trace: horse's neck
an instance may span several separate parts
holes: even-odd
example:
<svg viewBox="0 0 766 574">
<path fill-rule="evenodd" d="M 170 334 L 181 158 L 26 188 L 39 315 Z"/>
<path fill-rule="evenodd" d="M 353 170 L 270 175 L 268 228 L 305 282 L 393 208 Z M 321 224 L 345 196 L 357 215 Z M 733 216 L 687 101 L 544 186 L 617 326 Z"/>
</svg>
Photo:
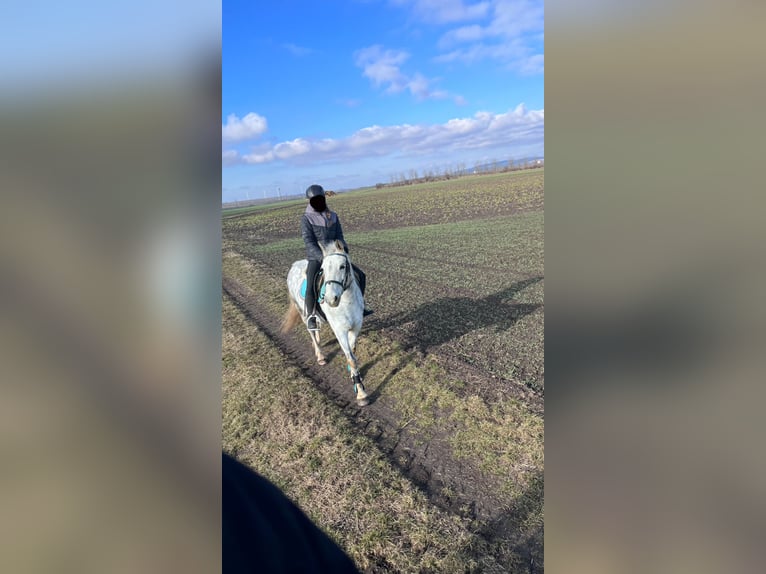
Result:
<svg viewBox="0 0 766 574">
<path fill-rule="evenodd" d="M 343 295 L 344 297 L 347 293 L 350 297 L 355 298 L 358 291 L 359 297 L 362 298 L 361 290 L 357 281 L 352 271 L 352 278 L 348 287 L 344 291 Z"/>
</svg>

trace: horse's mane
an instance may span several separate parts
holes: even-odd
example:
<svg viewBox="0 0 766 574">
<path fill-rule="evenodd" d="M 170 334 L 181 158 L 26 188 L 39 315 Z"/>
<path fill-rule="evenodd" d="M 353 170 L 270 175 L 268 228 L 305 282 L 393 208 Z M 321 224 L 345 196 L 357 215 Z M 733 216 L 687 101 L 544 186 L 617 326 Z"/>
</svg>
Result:
<svg viewBox="0 0 766 574">
<path fill-rule="evenodd" d="M 334 240 L 336 241 L 329 242 L 322 245 L 320 247 L 324 256 L 329 255 L 333 253 L 341 253 L 346 254 L 350 262 L 350 258 L 343 247 L 339 240 Z"/>
</svg>

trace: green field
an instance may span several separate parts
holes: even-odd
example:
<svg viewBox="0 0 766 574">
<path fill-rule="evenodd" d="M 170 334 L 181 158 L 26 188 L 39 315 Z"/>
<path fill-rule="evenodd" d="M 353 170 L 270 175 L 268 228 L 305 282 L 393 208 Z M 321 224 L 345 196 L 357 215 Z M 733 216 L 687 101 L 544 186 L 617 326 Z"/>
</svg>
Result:
<svg viewBox="0 0 766 574">
<path fill-rule="evenodd" d="M 321 369 L 312 364 L 308 334 L 298 328 L 284 340 L 272 328 L 287 306 L 285 279 L 290 264 L 304 255 L 298 227 L 305 202 L 293 202 L 249 211 L 223 220 L 224 323 L 224 448 L 273 480 L 340 543 L 364 571 L 482 571 L 496 565 L 503 571 L 542 571 L 543 365 L 544 270 L 543 255 L 543 169 L 463 178 L 411 186 L 343 193 L 327 201 L 340 216 L 353 259 L 368 275 L 367 301 L 376 313 L 367 319 L 357 348 L 366 385 L 376 400 L 363 410 L 342 403 L 352 398 L 343 369 L 345 363 L 329 330 L 322 335 L 331 361 Z M 353 525 L 333 516 L 326 506 L 341 505 L 357 517 Z M 324 440 L 299 429 L 287 430 L 297 419 L 322 429 Z M 401 505 L 402 496 L 409 502 L 401 521 L 391 521 L 391 508 Z M 319 474 L 332 491 L 322 494 L 313 487 Z M 354 447 L 339 449 L 334 440 Z"/>
</svg>

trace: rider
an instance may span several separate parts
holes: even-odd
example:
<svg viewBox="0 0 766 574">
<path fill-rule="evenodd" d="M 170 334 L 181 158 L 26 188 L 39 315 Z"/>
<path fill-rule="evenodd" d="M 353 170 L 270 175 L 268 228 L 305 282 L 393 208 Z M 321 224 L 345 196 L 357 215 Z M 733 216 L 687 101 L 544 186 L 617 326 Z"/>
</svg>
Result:
<svg viewBox="0 0 766 574">
<path fill-rule="evenodd" d="M 305 312 L 308 316 L 307 327 L 310 331 L 317 330 L 317 318 L 315 312 L 316 300 L 317 296 L 315 289 L 316 274 L 320 268 L 323 257 L 319 244 L 324 244 L 339 240 L 342 244 L 346 253 L 350 252 L 344 238 L 340 221 L 336 213 L 327 207 L 324 189 L 319 185 L 315 184 L 307 187 L 306 196 L 309 201 L 301 222 L 301 231 L 305 246 L 308 263 L 307 270 L 307 284 L 305 302 Z M 361 292 L 364 296 L 366 284 L 366 277 L 363 271 L 356 266 L 351 264 L 357 275 Z M 364 311 L 365 317 L 373 312 L 366 307 Z"/>
</svg>

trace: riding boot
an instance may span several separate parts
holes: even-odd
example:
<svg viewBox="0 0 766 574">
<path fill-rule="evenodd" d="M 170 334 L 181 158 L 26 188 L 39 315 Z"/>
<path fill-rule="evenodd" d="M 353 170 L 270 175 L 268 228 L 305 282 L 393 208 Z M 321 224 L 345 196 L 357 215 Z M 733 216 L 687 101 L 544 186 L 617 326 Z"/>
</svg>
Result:
<svg viewBox="0 0 766 574">
<path fill-rule="evenodd" d="M 352 264 L 359 286 L 361 292 L 363 297 L 364 297 L 366 286 L 366 274 L 359 268 L 356 265 Z M 374 312 L 367 305 L 366 300 L 363 312 L 363 316 L 367 316 L 372 314 Z"/>
</svg>

